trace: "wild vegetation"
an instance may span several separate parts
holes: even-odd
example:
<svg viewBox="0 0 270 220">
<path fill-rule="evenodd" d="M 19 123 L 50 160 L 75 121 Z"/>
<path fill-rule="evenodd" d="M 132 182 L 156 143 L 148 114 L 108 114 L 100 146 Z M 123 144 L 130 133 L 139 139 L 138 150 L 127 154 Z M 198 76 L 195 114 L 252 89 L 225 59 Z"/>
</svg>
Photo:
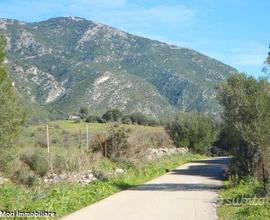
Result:
<svg viewBox="0 0 270 220">
<path fill-rule="evenodd" d="M 172 169 L 179 165 L 193 160 L 202 158 L 201 156 L 192 154 L 178 155 L 180 154 L 163 157 L 150 162 L 142 163 L 142 162 L 135 164 L 108 160 L 104 161 L 100 161 L 99 167 L 104 172 L 109 170 L 110 171 L 118 167 L 123 168 L 127 172 L 123 175 L 109 179 L 105 179 L 102 181 L 96 181 L 86 186 L 82 186 L 79 184 L 64 184 L 64 183 L 53 185 L 44 185 L 44 183 L 38 183 L 33 187 L 29 189 L 24 187 L 12 184 L 7 184 L 0 187 L 0 209 L 7 210 L 23 210 L 27 211 L 38 210 L 50 210 L 55 211 L 58 217 L 59 217 L 72 212 L 104 198 L 118 191 L 132 187 L 165 173 L 167 169 Z"/>
<path fill-rule="evenodd" d="M 177 147 L 184 147 L 182 146 L 188 147 L 191 151 L 199 153 L 206 153 L 209 151 L 209 147 L 215 142 L 218 132 L 218 127 L 214 121 L 209 117 L 202 113 L 198 113 L 180 113 L 176 116 L 174 120 L 168 123 L 166 127 L 166 130 L 174 142 Z"/>
<path fill-rule="evenodd" d="M 239 176 L 251 175 L 256 177 L 261 183 L 266 184 L 269 178 L 269 157 L 268 152 L 270 129 L 270 85 L 266 78 L 257 80 L 252 77 L 248 77 L 242 74 L 236 74 L 228 79 L 227 82 L 219 87 L 220 101 L 224 106 L 224 113 L 223 115 L 225 124 L 224 126 L 226 131 L 222 134 L 228 134 L 227 139 L 223 138 L 223 144 L 230 146 L 229 150 L 233 153 L 235 160 L 234 162 L 235 174 Z M 268 192 L 267 188 L 264 189 Z"/>
<path fill-rule="evenodd" d="M 0 37 L 0 107 L 0 120 L 1 124 L 0 129 L 0 150 L 6 149 L 11 146 L 13 142 L 17 136 L 21 128 L 21 126 L 24 122 L 24 115 L 18 107 L 15 94 L 11 81 L 8 76 L 7 72 L 3 64 L 5 57 L 4 49 L 6 44 L 4 39 Z"/>
<path fill-rule="evenodd" d="M 268 197 L 265 197 L 264 190 L 261 184 L 252 177 L 248 176 L 240 179 L 236 182 L 231 180 L 226 182 L 224 188 L 220 192 L 220 196 L 218 208 L 218 215 L 220 220 L 243 220 L 241 219 L 254 220 L 258 219 L 262 220 L 266 220 L 270 219 L 270 214 L 269 210 L 270 206 L 270 202 Z"/>
<path fill-rule="evenodd" d="M 101 115 L 94 114 L 90 112 L 89 108 L 85 107 L 81 107 L 78 114 L 75 113 L 74 115 L 78 115 L 78 117 L 82 120 L 89 123 L 110 123 L 114 122 L 118 123 L 127 124 L 141 125 L 150 126 L 157 126 L 163 123 L 164 123 L 164 121 L 154 117 L 144 114 L 140 112 L 130 113 L 132 114 L 124 114 L 123 112 L 116 108 L 107 110 L 106 112 Z"/>
<path fill-rule="evenodd" d="M 220 219 L 257 219 L 259 215 L 261 219 L 269 219 L 269 209 L 270 205 L 269 198 L 270 186 L 269 182 L 270 162 L 269 148 L 270 144 L 270 85 L 268 77 L 257 79 L 241 74 L 235 74 L 224 83 L 218 87 L 220 103 L 224 106 L 224 112 L 223 116 L 224 124 L 218 143 L 229 151 L 233 156 L 232 163 L 230 169 L 230 180 L 228 185 L 221 193 L 223 199 L 231 200 L 234 198 L 239 198 L 239 201 L 229 205 L 223 205 L 219 210 Z"/>
</svg>

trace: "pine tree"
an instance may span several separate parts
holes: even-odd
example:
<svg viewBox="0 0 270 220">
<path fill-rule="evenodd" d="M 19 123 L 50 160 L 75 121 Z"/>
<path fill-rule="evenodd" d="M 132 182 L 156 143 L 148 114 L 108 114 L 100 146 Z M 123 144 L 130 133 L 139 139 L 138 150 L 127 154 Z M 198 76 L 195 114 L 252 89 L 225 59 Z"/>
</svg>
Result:
<svg viewBox="0 0 270 220">
<path fill-rule="evenodd" d="M 13 142 L 19 133 L 21 127 L 25 120 L 25 116 L 22 112 L 17 105 L 15 93 L 13 88 L 12 83 L 9 78 L 7 71 L 4 65 L 5 53 L 5 46 L 6 44 L 4 39 L 0 37 L 0 149 L 6 148 L 12 145 Z"/>
</svg>

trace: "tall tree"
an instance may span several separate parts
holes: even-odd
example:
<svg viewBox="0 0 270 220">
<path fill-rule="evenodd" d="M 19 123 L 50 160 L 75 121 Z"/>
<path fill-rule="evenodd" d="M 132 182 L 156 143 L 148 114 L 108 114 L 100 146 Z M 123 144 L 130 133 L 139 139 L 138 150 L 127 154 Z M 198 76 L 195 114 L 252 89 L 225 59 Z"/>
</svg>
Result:
<svg viewBox="0 0 270 220">
<path fill-rule="evenodd" d="M 21 127 L 25 120 L 25 116 L 22 112 L 17 105 L 16 100 L 14 89 L 10 80 L 6 69 L 4 65 L 5 53 L 5 46 L 6 44 L 4 39 L 0 36 L 0 149 L 2 149 L 10 146 L 17 136 L 19 132 Z"/>
<path fill-rule="evenodd" d="M 258 80 L 252 77 L 249 77 L 243 74 L 234 74 L 224 83 L 218 87 L 220 103 L 224 106 L 224 111 L 223 116 L 227 127 L 238 137 L 239 141 L 238 146 L 234 146 L 232 150 L 235 154 L 237 162 L 240 166 L 240 170 L 245 170 L 251 174 L 255 174 L 258 179 L 265 183 L 269 180 L 269 167 L 268 154 L 270 143 L 270 85 L 266 78 L 262 78 Z"/>
</svg>

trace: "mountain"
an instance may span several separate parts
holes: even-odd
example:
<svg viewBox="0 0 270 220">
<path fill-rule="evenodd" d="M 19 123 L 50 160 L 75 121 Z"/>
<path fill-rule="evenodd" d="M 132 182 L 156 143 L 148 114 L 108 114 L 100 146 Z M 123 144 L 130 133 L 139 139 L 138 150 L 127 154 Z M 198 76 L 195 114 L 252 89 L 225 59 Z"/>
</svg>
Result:
<svg viewBox="0 0 270 220">
<path fill-rule="evenodd" d="M 6 63 L 9 69 L 15 86 L 23 101 L 28 106 L 35 106 L 33 113 L 38 112 L 46 118 L 48 114 L 55 117 L 64 116 L 72 112 L 77 111 L 80 106 L 89 106 L 93 112 L 102 112 L 110 108 L 118 108 L 126 112 L 134 112 L 138 111 L 157 116 L 163 117 L 179 110 L 186 111 L 201 111 L 216 115 L 220 109 L 215 99 L 214 86 L 225 79 L 236 70 L 231 67 L 191 49 L 174 46 L 130 34 L 102 24 L 76 17 L 61 17 L 33 23 L 28 23 L 7 19 L 0 19 L 0 35 L 4 35 L 7 39 L 7 58 Z"/>
</svg>

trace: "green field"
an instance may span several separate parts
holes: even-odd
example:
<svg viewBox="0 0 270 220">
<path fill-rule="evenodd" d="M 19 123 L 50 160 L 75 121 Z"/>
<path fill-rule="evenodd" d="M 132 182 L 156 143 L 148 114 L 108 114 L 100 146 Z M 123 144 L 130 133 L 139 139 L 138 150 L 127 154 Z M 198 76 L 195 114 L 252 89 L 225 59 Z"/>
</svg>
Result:
<svg viewBox="0 0 270 220">
<path fill-rule="evenodd" d="M 87 123 L 83 122 L 77 123 L 73 121 L 69 120 L 61 120 L 57 121 L 51 121 L 47 123 L 41 123 L 43 124 L 29 126 L 24 128 L 17 142 L 17 146 L 24 147 L 34 147 L 40 145 L 46 145 L 46 127 L 48 123 L 49 129 L 49 133 L 50 137 L 51 147 L 62 147 L 65 145 L 65 141 L 72 147 L 79 147 L 83 146 L 86 142 L 86 132 L 88 126 L 88 133 L 90 141 L 96 134 L 101 133 L 107 132 L 111 125 L 113 124 L 109 123 Z M 133 133 L 139 132 L 147 134 L 153 134 L 164 133 L 164 128 L 160 126 L 155 127 L 138 125 L 127 125 L 121 124 L 119 126 L 131 131 L 131 135 Z"/>
</svg>

